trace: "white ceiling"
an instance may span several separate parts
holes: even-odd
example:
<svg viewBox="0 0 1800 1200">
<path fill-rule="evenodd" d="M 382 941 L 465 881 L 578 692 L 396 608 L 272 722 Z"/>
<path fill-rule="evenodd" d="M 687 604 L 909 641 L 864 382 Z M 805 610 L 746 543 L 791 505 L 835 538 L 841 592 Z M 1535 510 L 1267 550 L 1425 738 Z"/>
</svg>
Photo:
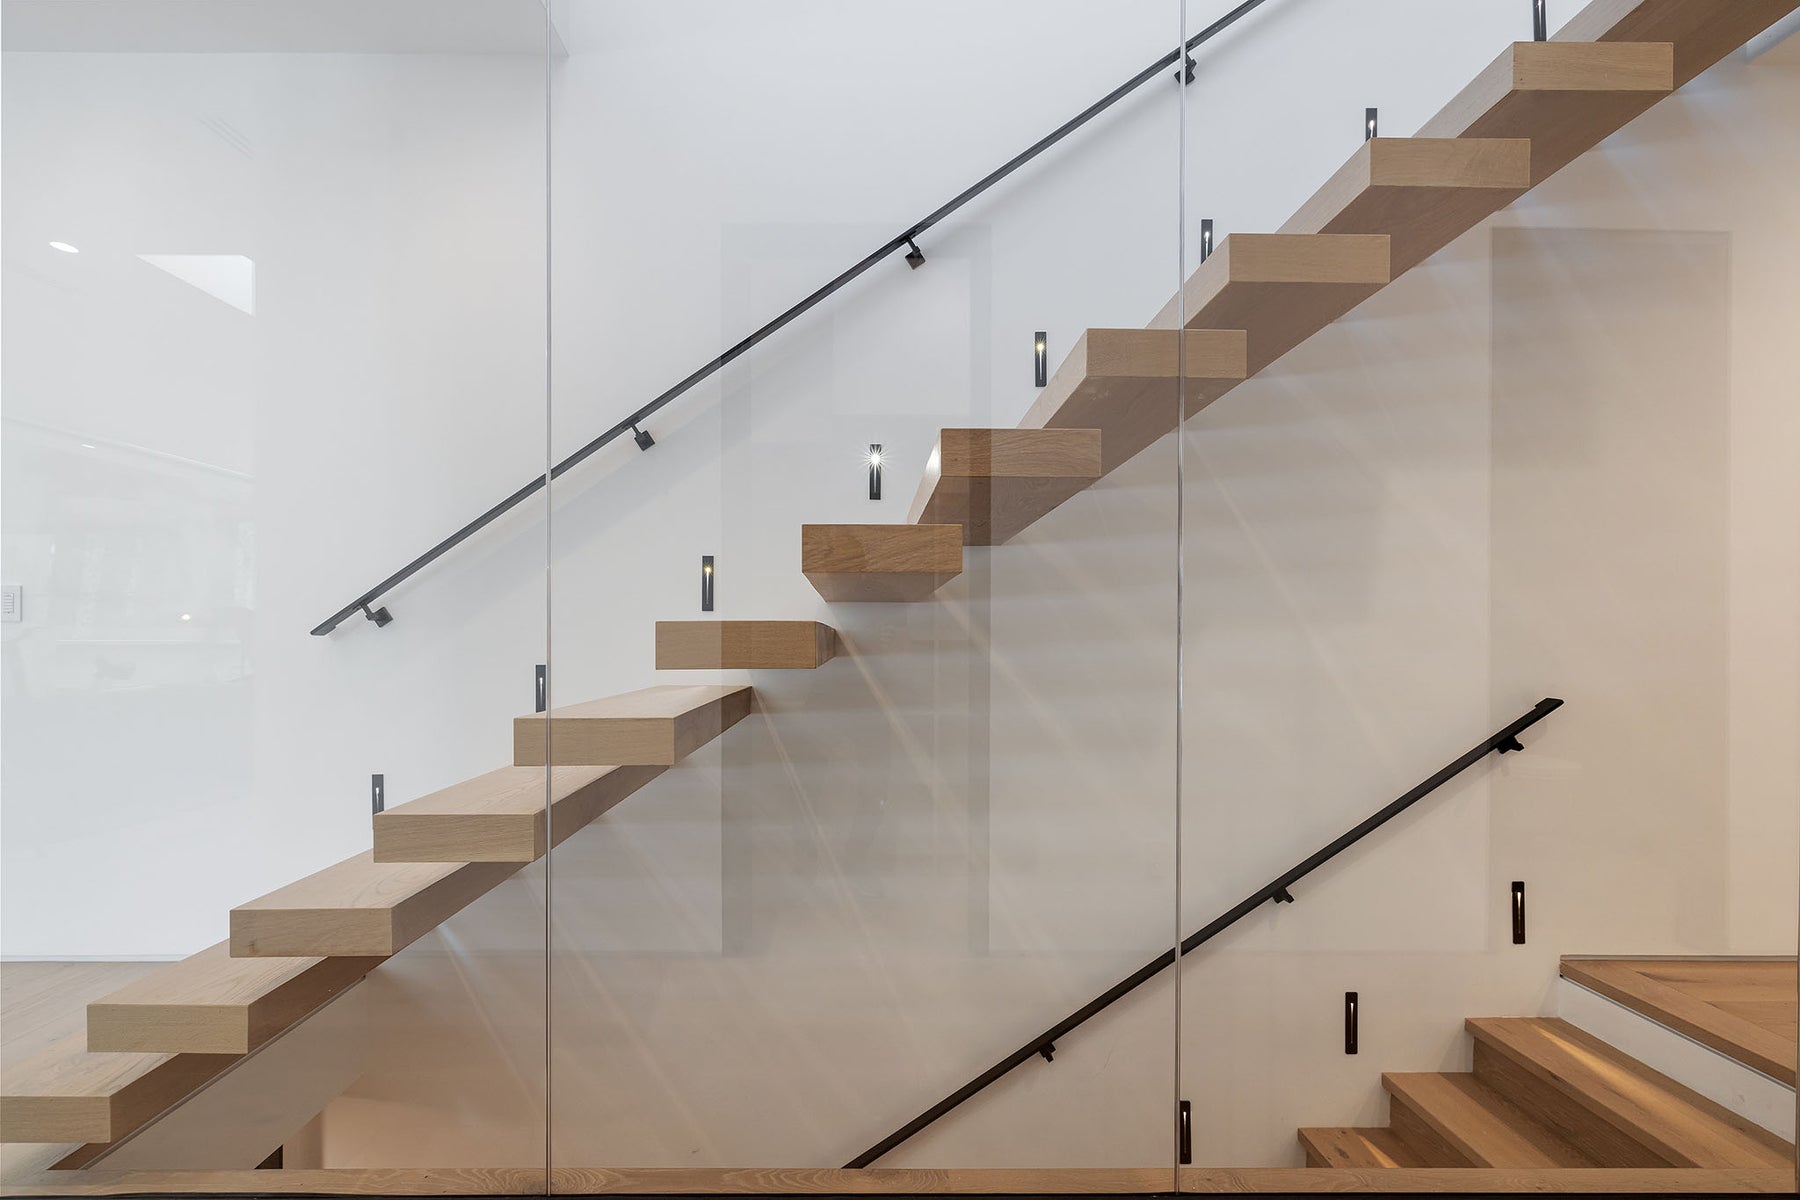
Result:
<svg viewBox="0 0 1800 1200">
<path fill-rule="evenodd" d="M 0 7 L 0 48 L 9 51 L 115 52 L 270 52 L 544 54 L 546 45 L 545 0 L 5 0 Z"/>
</svg>

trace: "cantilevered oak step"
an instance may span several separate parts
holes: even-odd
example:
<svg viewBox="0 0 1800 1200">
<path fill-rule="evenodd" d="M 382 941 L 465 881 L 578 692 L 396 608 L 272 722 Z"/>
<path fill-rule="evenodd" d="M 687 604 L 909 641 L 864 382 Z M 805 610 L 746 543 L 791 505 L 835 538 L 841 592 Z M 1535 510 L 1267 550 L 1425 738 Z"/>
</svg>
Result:
<svg viewBox="0 0 1800 1200">
<path fill-rule="evenodd" d="M 942 429 L 907 519 L 915 524 L 958 524 L 966 545 L 1000 545 L 1098 479 L 1102 473 L 1101 432 L 1097 429 L 948 429 Z"/>
<path fill-rule="evenodd" d="M 1360 233 L 1388 235 L 1391 273 L 1397 277 L 1524 193 L 1531 184 L 1531 144 L 1528 139 L 1434 138 L 1376 138 L 1365 141 L 1336 174 L 1280 229 L 1284 233 Z"/>
<path fill-rule="evenodd" d="M 1420 1168 L 1432 1165 L 1390 1128 L 1313 1127 L 1299 1129 L 1299 1139 L 1305 1151 L 1308 1167 L 1353 1168 Z"/>
<path fill-rule="evenodd" d="M 83 1034 L 77 1033 L 6 1069 L 0 1093 L 0 1143 L 86 1143 L 98 1150 L 131 1134 L 238 1062 L 240 1056 L 224 1054 L 123 1054 L 86 1051 Z"/>
<path fill-rule="evenodd" d="M 1606 1166 L 1659 1165 L 1712 1168 L 1792 1168 L 1794 1146 L 1558 1018 L 1470 1018 L 1465 1025 L 1475 1039 L 1475 1073 L 1479 1079 L 1530 1112 Z"/>
<path fill-rule="evenodd" d="M 816 669 L 837 655 L 839 647 L 838 635 L 832 627 L 815 621 L 741 620 L 737 621 L 657 621 L 655 629 L 656 668 L 662 670 L 739 669 L 755 670 Z"/>
<path fill-rule="evenodd" d="M 1624 42 L 1671 43 L 1674 48 L 1674 84 L 1679 87 L 1769 27 L 1782 16 L 1800 6 L 1800 0 L 1594 0 L 1579 11 L 1551 40 L 1559 42 Z"/>
<path fill-rule="evenodd" d="M 1469 1073 L 1386 1073 L 1381 1077 L 1392 1107 L 1404 1107 L 1413 1119 L 1427 1128 L 1473 1166 L 1537 1168 L 1591 1167 L 1598 1165 L 1565 1139 Z"/>
<path fill-rule="evenodd" d="M 1536 185 L 1642 113 L 1674 88 L 1674 48 L 1668 43 L 1608 42 L 1525 42 L 1512 45 L 1417 132 L 1420 138 L 1529 138 L 1532 143 L 1531 184 Z"/>
<path fill-rule="evenodd" d="M 531 714 L 514 719 L 515 765 L 542 766 L 552 757 L 558 766 L 671 766 L 747 716 L 752 704 L 751 688 L 740 685 L 664 685 L 555 709 L 548 714 Z"/>
<path fill-rule="evenodd" d="M 373 817 L 375 863 L 530 863 L 660 775 L 663 766 L 612 766 L 504 767 L 398 806 Z M 550 803 L 549 836 L 546 832 L 546 789 Z"/>
<path fill-rule="evenodd" d="M 1566 957 L 1561 962 L 1561 976 L 1597 992 L 1727 1056 L 1792 1086 L 1796 1076 L 1796 960 L 1658 959 L 1605 959 Z"/>
<path fill-rule="evenodd" d="M 1241 329 L 1191 329 L 1184 334 L 1168 329 L 1094 329 L 1083 334 L 1019 424 L 1023 429 L 1098 429 L 1101 434 L 1101 470 L 1108 474 L 1178 426 L 1177 408 L 1184 404 L 1186 417 L 1192 416 L 1247 378 L 1247 334 Z"/>
<path fill-rule="evenodd" d="M 93 1052 L 244 1055 L 258 1048 L 337 997 L 380 963 L 379 957 L 232 958 L 228 942 L 221 942 L 87 1005 L 87 1049 Z"/>
<path fill-rule="evenodd" d="M 367 851 L 230 911 L 230 952 L 235 957 L 387 957 L 397 953 L 518 870 L 517 863 L 377 863 Z"/>
<path fill-rule="evenodd" d="M 1247 333 L 1247 373 L 1254 375 L 1390 282 L 1389 239 L 1383 234 L 1281 233 L 1229 235 L 1189 278 L 1180 297 L 1171 300 L 1150 324 L 1157 329 L 1175 328 L 1180 301 L 1187 329 L 1234 329 Z"/>
<path fill-rule="evenodd" d="M 801 533 L 802 572 L 824 599 L 835 601 L 880 602 L 915 602 L 929 599 L 942 585 L 962 572 L 962 526 L 951 524 L 920 524 L 916 525 L 803 525 Z"/>
</svg>

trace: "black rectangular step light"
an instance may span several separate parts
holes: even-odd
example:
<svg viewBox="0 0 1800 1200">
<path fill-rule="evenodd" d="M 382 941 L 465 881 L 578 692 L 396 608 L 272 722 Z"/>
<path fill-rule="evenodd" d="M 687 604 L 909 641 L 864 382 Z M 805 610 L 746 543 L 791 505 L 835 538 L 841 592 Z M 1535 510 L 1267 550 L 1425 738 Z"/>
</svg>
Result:
<svg viewBox="0 0 1800 1200">
<path fill-rule="evenodd" d="M 1354 991 L 1347 991 L 1344 995 L 1344 1054 L 1349 1055 L 1358 1055 L 1358 1024 L 1359 994 Z"/>
<path fill-rule="evenodd" d="M 703 555 L 701 561 L 701 611 L 710 612 L 714 610 L 714 555 Z"/>
<path fill-rule="evenodd" d="M 884 459 L 882 443 L 870 443 L 867 458 L 869 473 L 869 499 L 873 501 L 882 499 L 882 470 Z"/>
<path fill-rule="evenodd" d="M 1511 885 L 1511 920 L 1512 944 L 1519 945 L 1526 944 L 1525 885 L 1523 881 L 1514 881 Z"/>
<path fill-rule="evenodd" d="M 1035 386 L 1042 389 L 1047 386 L 1048 377 L 1047 362 L 1047 331 L 1037 331 L 1034 340 Z"/>
<path fill-rule="evenodd" d="M 383 813 L 385 805 L 385 788 L 384 775 L 377 773 L 371 775 L 371 805 L 372 815 Z"/>
</svg>

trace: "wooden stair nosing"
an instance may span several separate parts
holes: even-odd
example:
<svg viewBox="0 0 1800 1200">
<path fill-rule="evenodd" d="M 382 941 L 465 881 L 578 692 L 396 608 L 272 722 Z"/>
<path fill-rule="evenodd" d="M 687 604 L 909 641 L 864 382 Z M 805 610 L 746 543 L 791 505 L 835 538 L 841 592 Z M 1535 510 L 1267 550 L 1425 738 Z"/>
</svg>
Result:
<svg viewBox="0 0 1800 1200">
<path fill-rule="evenodd" d="M 1671 1165 L 1702 1168 L 1793 1166 L 1792 1145 L 1559 1018 L 1469 1018 L 1464 1024 L 1481 1046 L 1499 1055 Z"/>
<path fill-rule="evenodd" d="M 908 515 L 909 524 L 959 524 L 965 545 L 1001 545 L 1101 477 L 1102 435 L 1099 429 L 992 429 L 942 428 Z"/>
<path fill-rule="evenodd" d="M 1598 1165 L 1555 1133 L 1532 1119 L 1527 1113 L 1467 1073 L 1383 1073 L 1382 1084 L 1394 1104 L 1402 1104 L 1447 1143 L 1477 1167 L 1560 1168 Z"/>
<path fill-rule="evenodd" d="M 1093 428 L 1101 431 L 1102 474 L 1109 473 L 1178 426 L 1177 408 L 1190 418 L 1248 377 L 1246 331 L 1207 329 L 1126 329 L 1090 328 L 1083 333 L 1020 422 L 1021 428 Z"/>
<path fill-rule="evenodd" d="M 1280 228 L 1282 233 L 1376 233 L 1390 237 L 1390 271 L 1397 277 L 1523 194 L 1531 184 L 1531 144 L 1528 139 L 1432 138 L 1373 138 L 1365 141 L 1343 166 Z"/>
<path fill-rule="evenodd" d="M 228 942 L 220 942 L 88 1004 L 86 1048 L 91 1052 L 145 1054 L 249 1054 L 339 996 L 381 962 L 381 958 L 232 958 Z"/>
<path fill-rule="evenodd" d="M 369 850 L 231 910 L 230 950 L 233 957 L 390 957 L 517 872 L 521 863 L 376 863 Z"/>
<path fill-rule="evenodd" d="M 375 863 L 453 863 L 502 862 L 522 865 L 542 858 L 547 845 L 557 845 L 656 778 L 665 768 L 658 766 L 601 766 L 504 767 L 385 811 L 373 817 Z M 549 782 L 551 837 L 545 838 L 545 782 Z"/>
<path fill-rule="evenodd" d="M 1674 84 L 1680 87 L 1799 6 L 1800 0 L 1596 0 L 1584 6 L 1551 39 L 1557 42 L 1662 42 L 1674 45 Z"/>
<path fill-rule="evenodd" d="M 1559 968 L 1563 977 L 1588 988 L 1718 1052 L 1792 1087 L 1796 1081 L 1795 1045 L 1759 1025 L 1666 984 L 1645 973 L 1635 961 L 1564 957 Z"/>
<path fill-rule="evenodd" d="M 1173 328 L 1183 312 L 1187 329 L 1243 329 L 1247 337 L 1247 371 L 1253 376 L 1391 282 L 1388 236 L 1384 234 L 1344 233 L 1229 234 L 1187 280 L 1181 296 L 1168 302 L 1151 323 L 1153 328 Z"/>
<path fill-rule="evenodd" d="M 1673 47 L 1666 43 L 1521 42 L 1511 45 L 1417 132 L 1421 138 L 1530 138 L 1532 145 L 1531 180 L 1533 187 L 1618 130 L 1674 89 Z"/>
<path fill-rule="evenodd" d="M 543 766 L 552 758 L 560 766 L 672 766 L 750 714 L 753 691 L 746 685 L 663 685 L 520 717 L 514 720 L 514 761 L 517 766 Z"/>
<path fill-rule="evenodd" d="M 840 641 L 835 628 L 816 621 L 764 620 L 731 621 L 657 621 L 655 627 L 655 652 L 657 670 L 760 670 L 817 669 L 839 653 Z"/>
<path fill-rule="evenodd" d="M 943 585 L 963 570 L 963 528 L 957 524 L 919 524 L 897 525 L 855 524 L 825 525 L 806 524 L 801 529 L 801 571 L 823 598 L 832 601 L 867 602 L 915 602 L 927 600 Z"/>
</svg>

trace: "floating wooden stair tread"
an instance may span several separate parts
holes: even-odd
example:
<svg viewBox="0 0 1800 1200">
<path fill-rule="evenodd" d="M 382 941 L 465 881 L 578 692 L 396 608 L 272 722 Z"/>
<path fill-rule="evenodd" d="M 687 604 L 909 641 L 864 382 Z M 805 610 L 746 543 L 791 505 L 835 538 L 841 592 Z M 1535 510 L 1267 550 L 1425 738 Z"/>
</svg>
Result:
<svg viewBox="0 0 1800 1200">
<path fill-rule="evenodd" d="M 1640 960 L 1563 958 L 1560 974 L 1792 1087 L 1796 1078 L 1796 968 L 1794 960 Z"/>
<path fill-rule="evenodd" d="M 942 429 L 909 515 L 909 522 L 928 524 L 958 524 L 966 545 L 1001 545 L 1101 476 L 1101 432 L 1097 429 L 1058 429 Z"/>
<path fill-rule="evenodd" d="M 0 1096 L 0 1143 L 72 1143 L 109 1144 L 128 1136 L 229 1068 L 240 1056 L 217 1054 L 122 1054 L 89 1052 L 85 1047 L 85 1036 L 79 1033 L 61 1040 L 31 1058 L 7 1068 Z"/>
<path fill-rule="evenodd" d="M 553 768 L 516 766 L 501 768 L 386 811 L 373 817 L 375 863 L 534 862 L 543 854 L 660 775 L 665 768 L 658 766 L 560 766 Z M 549 787 L 553 836 L 546 838 L 546 781 Z"/>
<path fill-rule="evenodd" d="M 1666 43 L 1523 42 L 1512 45 L 1417 132 L 1420 138 L 1530 138 L 1532 145 L 1532 185 L 1536 185 L 1642 113 L 1674 88 L 1673 47 Z"/>
<path fill-rule="evenodd" d="M 374 862 L 371 852 L 365 852 L 233 909 L 230 915 L 230 951 L 234 957 L 387 957 L 393 955 L 514 873 L 518 863 L 419 864 Z"/>
<path fill-rule="evenodd" d="M 1470 1018 L 1465 1024 L 1477 1043 L 1476 1075 L 1484 1075 L 1484 1058 L 1487 1053 L 1502 1058 L 1669 1165 L 1681 1167 L 1792 1167 L 1793 1146 L 1566 1022 L 1556 1018 Z"/>
<path fill-rule="evenodd" d="M 664 685 L 555 709 L 549 715 L 533 714 L 514 719 L 515 765 L 543 766 L 552 753 L 557 765 L 670 766 L 729 729 L 751 711 L 752 689 L 741 685 Z"/>
<path fill-rule="evenodd" d="M 1389 1128 L 1303 1128 L 1299 1130 L 1299 1139 L 1306 1152 L 1307 1166 L 1338 1168 L 1422 1168 L 1430 1165 L 1407 1143 Z"/>
<path fill-rule="evenodd" d="M 1539 1168 L 1591 1167 L 1598 1164 L 1469 1073 L 1386 1073 L 1381 1080 L 1394 1105 L 1404 1105 L 1412 1115 L 1473 1166 Z"/>
<path fill-rule="evenodd" d="M 1181 334 L 1171 329 L 1087 329 L 1019 424 L 1022 428 L 1097 429 L 1101 434 L 1101 473 L 1111 473 L 1178 425 L 1177 406 L 1185 401 L 1185 416 L 1192 416 L 1247 378 L 1247 334 L 1237 329 L 1194 329 Z"/>
<path fill-rule="evenodd" d="M 801 535 L 802 572 L 823 598 L 833 601 L 910 602 L 926 600 L 962 570 L 962 527 L 954 524 L 917 524 L 913 525 L 803 525 Z"/>
<path fill-rule="evenodd" d="M 228 942 L 221 942 L 87 1005 L 87 1049 L 93 1052 L 242 1055 L 253 1051 L 338 996 L 380 963 L 381 958 L 232 958 Z"/>
<path fill-rule="evenodd" d="M 1177 300 L 1184 304 L 1186 329 L 1243 329 L 1247 335 L 1247 369 L 1252 376 L 1390 282 L 1389 239 L 1382 234 L 1278 233 L 1229 235 L 1187 281 L 1182 296 L 1171 300 L 1151 323 L 1153 328 L 1173 329 L 1178 321 Z"/>
<path fill-rule="evenodd" d="M 1389 236 L 1391 272 L 1397 277 L 1521 195 L 1530 186 L 1531 145 L 1528 139 L 1432 138 L 1376 138 L 1365 141 L 1344 166 L 1280 229 L 1284 233 L 1371 233 Z"/>
<path fill-rule="evenodd" d="M 733 669 L 816 669 L 836 656 L 840 643 L 833 627 L 813 621 L 751 620 L 747 621 L 658 621 L 655 628 L 656 665 L 659 670 Z"/>
<path fill-rule="evenodd" d="M 1620 42 L 1671 43 L 1674 48 L 1674 84 L 1680 87 L 1800 5 L 1800 0 L 1595 0 L 1582 8 L 1552 39 L 1558 42 Z"/>
</svg>

